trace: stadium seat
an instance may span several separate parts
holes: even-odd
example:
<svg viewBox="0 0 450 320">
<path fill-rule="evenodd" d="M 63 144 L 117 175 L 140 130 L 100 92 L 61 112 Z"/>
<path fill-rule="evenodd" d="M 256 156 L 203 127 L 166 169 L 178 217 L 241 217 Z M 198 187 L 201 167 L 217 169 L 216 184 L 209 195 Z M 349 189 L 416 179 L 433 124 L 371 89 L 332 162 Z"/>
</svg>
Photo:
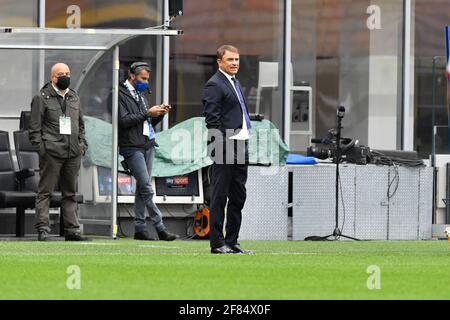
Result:
<svg viewBox="0 0 450 320">
<path fill-rule="evenodd" d="M 20 130 L 28 130 L 30 121 L 31 119 L 31 111 L 21 111 L 19 127 Z"/>
<path fill-rule="evenodd" d="M 31 191 L 23 191 L 22 188 L 25 180 L 34 173 L 27 170 L 16 172 L 14 168 L 11 152 L 8 132 L 4 131 L 0 131 L 0 208 L 16 208 L 16 236 L 24 236 L 24 224 L 25 210 L 35 206 L 35 201 L 36 193 Z"/>
</svg>

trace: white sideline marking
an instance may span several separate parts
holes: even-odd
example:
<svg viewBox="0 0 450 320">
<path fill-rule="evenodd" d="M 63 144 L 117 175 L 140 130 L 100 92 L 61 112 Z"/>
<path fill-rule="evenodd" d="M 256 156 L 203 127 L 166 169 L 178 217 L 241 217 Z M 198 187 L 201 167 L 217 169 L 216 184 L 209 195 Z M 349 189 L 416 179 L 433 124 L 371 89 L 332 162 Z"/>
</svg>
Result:
<svg viewBox="0 0 450 320">
<path fill-rule="evenodd" d="M 199 251 L 193 252 L 172 252 L 168 253 L 154 252 L 135 252 L 131 253 L 117 252 L 100 253 L 92 252 L 68 252 L 64 253 L 44 252 L 27 253 L 13 252 L 5 252 L 1 253 L 1 256 L 121 256 L 119 255 L 128 256 L 147 256 L 152 254 L 167 255 L 178 255 L 182 256 L 191 255 L 203 255 L 201 254 L 210 255 L 208 250 L 202 250 L 200 253 Z M 288 252 L 260 252 L 249 255 L 244 255 L 240 254 L 230 255 L 231 256 L 253 256 L 276 255 L 324 255 L 321 253 L 310 253 Z M 179 247 L 170 247 L 150 245 L 140 245 L 140 247 L 150 248 L 148 247 L 157 248 L 180 249 Z"/>
<path fill-rule="evenodd" d="M 138 247 L 147 248 L 161 248 L 176 249 L 180 249 L 180 247 L 174 247 L 166 246 L 150 245 L 138 245 Z"/>
<path fill-rule="evenodd" d="M 270 253 L 266 253 L 266 254 L 271 255 L 317 255 L 320 253 L 307 253 L 291 252 L 274 252 Z"/>
<path fill-rule="evenodd" d="M 4 257 L 11 256 L 27 257 L 34 256 L 61 256 L 59 257 L 66 256 L 97 256 L 101 257 L 114 256 L 140 256 L 163 255 L 169 255 L 173 256 L 174 255 L 185 256 L 202 255 L 199 253 L 152 253 L 146 252 L 148 253 L 130 253 L 126 254 L 122 253 L 101 253 L 103 254 L 95 253 L 28 253 L 24 254 L 16 253 L 4 253 L 0 254 Z"/>
<path fill-rule="evenodd" d="M 115 243 L 106 243 L 90 242 L 74 242 L 75 244 L 86 245 L 95 245 L 112 246 L 116 246 L 119 244 Z"/>
</svg>

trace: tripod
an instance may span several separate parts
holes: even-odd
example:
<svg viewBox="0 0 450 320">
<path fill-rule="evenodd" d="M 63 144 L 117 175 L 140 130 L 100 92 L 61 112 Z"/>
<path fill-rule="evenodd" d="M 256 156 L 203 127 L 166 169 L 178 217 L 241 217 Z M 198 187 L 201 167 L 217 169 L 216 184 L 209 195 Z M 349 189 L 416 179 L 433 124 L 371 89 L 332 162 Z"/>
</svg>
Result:
<svg viewBox="0 0 450 320">
<path fill-rule="evenodd" d="M 359 241 L 359 239 L 342 234 L 342 232 L 339 228 L 339 168 L 339 164 L 341 160 L 342 149 L 340 145 L 341 139 L 342 120 L 345 114 L 345 107 L 340 106 L 337 111 L 337 123 L 336 144 L 336 148 L 334 160 L 336 167 L 335 195 L 335 228 L 332 234 L 326 236 L 320 237 L 314 236 L 305 238 L 305 240 L 328 240 L 328 238 L 333 237 L 337 240 L 340 236 L 348 239 L 355 240 Z"/>
</svg>

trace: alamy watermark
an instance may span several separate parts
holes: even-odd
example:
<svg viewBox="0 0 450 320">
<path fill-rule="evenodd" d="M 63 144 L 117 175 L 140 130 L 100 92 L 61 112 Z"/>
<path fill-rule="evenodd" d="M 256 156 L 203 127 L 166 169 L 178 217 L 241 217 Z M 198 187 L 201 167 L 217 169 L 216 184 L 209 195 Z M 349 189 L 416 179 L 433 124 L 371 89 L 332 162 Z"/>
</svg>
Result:
<svg viewBox="0 0 450 320">
<path fill-rule="evenodd" d="M 66 21 L 66 24 L 67 28 L 71 29 L 80 28 L 81 26 L 81 10 L 79 6 L 77 5 L 71 5 L 67 7 L 66 12 L 69 15 Z"/>
<path fill-rule="evenodd" d="M 378 30 L 382 29 L 381 14 L 381 8 L 377 5 L 371 5 L 367 8 L 366 12 L 369 16 L 367 19 L 366 24 L 368 29 L 371 30 Z"/>
<path fill-rule="evenodd" d="M 77 265 L 71 265 L 66 269 L 66 273 L 69 274 L 69 275 L 66 281 L 66 285 L 67 289 L 72 290 L 80 290 L 81 288 L 81 270 L 79 266 Z"/>
<path fill-rule="evenodd" d="M 371 290 L 380 290 L 381 288 L 381 270 L 379 266 L 375 265 L 371 265 L 367 268 L 366 272 L 370 275 L 367 280 L 366 284 L 368 289 Z"/>
</svg>

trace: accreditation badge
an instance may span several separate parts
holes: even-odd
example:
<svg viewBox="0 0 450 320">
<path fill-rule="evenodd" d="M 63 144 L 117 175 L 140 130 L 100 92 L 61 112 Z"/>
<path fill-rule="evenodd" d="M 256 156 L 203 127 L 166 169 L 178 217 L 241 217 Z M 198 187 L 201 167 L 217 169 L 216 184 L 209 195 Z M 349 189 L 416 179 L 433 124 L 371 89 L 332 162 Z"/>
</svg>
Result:
<svg viewBox="0 0 450 320">
<path fill-rule="evenodd" d="M 69 117 L 64 116 L 60 116 L 59 120 L 60 134 L 69 135 L 71 135 L 71 118 Z"/>
<path fill-rule="evenodd" d="M 144 121 L 143 126 L 143 135 L 149 137 L 150 137 L 150 130 L 149 123 L 146 121 Z"/>
</svg>

